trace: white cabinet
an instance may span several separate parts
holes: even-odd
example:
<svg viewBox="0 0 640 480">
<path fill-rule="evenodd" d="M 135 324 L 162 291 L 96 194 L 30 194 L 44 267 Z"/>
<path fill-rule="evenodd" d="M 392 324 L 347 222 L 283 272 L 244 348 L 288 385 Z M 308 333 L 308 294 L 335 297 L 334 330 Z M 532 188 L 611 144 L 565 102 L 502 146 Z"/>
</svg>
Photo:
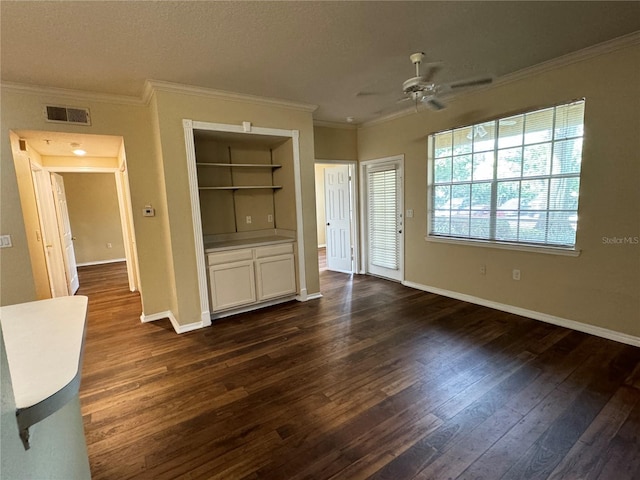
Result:
<svg viewBox="0 0 640 480">
<path fill-rule="evenodd" d="M 228 264 L 209 266 L 210 294 L 212 311 L 228 309 L 256 302 L 255 278 L 253 260 L 230 263 Z"/>
<path fill-rule="evenodd" d="M 260 303 L 296 294 L 295 260 L 292 243 L 250 248 L 245 248 L 207 254 L 211 308 L 213 312 L 229 310 L 254 304 L 258 307 Z"/>
<path fill-rule="evenodd" d="M 260 258 L 255 261 L 255 270 L 258 300 L 263 301 L 294 293 L 296 289 L 295 278 L 295 271 L 294 258 L 293 254 L 286 254 L 273 257 Z"/>
</svg>

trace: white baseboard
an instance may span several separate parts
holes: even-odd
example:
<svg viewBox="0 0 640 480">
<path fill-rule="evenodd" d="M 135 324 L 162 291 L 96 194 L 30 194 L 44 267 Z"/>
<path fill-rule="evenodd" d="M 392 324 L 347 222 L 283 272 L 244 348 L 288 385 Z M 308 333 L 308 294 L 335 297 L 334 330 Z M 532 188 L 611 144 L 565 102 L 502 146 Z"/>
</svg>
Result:
<svg viewBox="0 0 640 480">
<path fill-rule="evenodd" d="M 316 293 L 308 294 L 306 298 L 306 301 L 322 298 L 324 296 L 319 292 Z"/>
<path fill-rule="evenodd" d="M 197 322 L 192 323 L 184 325 L 180 325 L 172 312 L 169 309 L 168 311 L 160 312 L 153 314 L 145 315 L 143 312 L 140 318 L 142 323 L 147 323 L 167 318 L 169 319 L 175 331 L 179 334 L 184 333 L 201 328 L 208 326 L 203 321 Z M 210 325 L 210 319 L 209 322 Z"/>
<path fill-rule="evenodd" d="M 242 313 L 245 313 L 257 310 L 287 302 L 294 300 L 297 300 L 297 297 L 292 296 L 288 296 L 275 299 L 268 301 L 257 303 L 242 307 L 234 308 L 226 311 L 216 312 L 211 315 L 214 320 Z"/>
<path fill-rule="evenodd" d="M 318 248 L 326 248 L 326 243 L 324 244 L 318 244 Z"/>
<path fill-rule="evenodd" d="M 87 262 L 77 263 L 78 268 L 79 267 L 86 266 L 98 265 L 107 264 L 113 263 L 126 262 L 126 258 L 117 258 L 119 259 L 114 259 L 98 261 Z"/>
<path fill-rule="evenodd" d="M 402 284 L 409 287 L 428 292 L 487 307 L 556 325 L 589 334 L 626 344 L 640 347 L 640 337 L 634 336 L 608 329 L 551 315 L 506 304 L 500 303 L 461 293 L 420 284 L 408 281 L 403 281 Z"/>
</svg>

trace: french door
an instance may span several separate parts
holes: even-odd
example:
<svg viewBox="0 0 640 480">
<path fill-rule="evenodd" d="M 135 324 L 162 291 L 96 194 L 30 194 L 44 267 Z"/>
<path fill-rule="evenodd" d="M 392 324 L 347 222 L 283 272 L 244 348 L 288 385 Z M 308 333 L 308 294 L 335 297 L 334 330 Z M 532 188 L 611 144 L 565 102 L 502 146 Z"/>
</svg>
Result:
<svg viewBox="0 0 640 480">
<path fill-rule="evenodd" d="M 398 156 L 383 159 L 361 162 L 361 173 L 363 180 L 363 199 L 365 223 L 364 230 L 367 273 L 399 281 L 404 279 L 403 267 L 404 261 L 404 240 L 403 195 L 403 156 Z"/>
</svg>

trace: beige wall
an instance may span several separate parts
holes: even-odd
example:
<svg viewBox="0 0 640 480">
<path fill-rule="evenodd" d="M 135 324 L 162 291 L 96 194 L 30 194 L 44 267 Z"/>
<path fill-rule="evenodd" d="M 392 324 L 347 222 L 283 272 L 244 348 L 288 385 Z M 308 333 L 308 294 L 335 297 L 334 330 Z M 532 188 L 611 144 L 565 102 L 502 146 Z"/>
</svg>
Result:
<svg viewBox="0 0 640 480">
<path fill-rule="evenodd" d="M 78 264 L 108 261 L 118 259 L 124 259 L 125 253 L 114 173 L 63 173 L 68 210 L 74 241 L 75 257 Z M 106 245 L 111 243 L 111 249 Z"/>
<path fill-rule="evenodd" d="M 314 126 L 314 148 L 315 158 L 319 160 L 358 160 L 358 146 L 357 137 L 358 133 L 355 127 L 337 127 L 337 128 L 321 126 Z"/>
<path fill-rule="evenodd" d="M 239 125 L 247 121 L 258 127 L 299 130 L 303 213 L 307 289 L 309 293 L 319 292 L 319 278 L 317 264 L 314 177 L 313 160 L 314 156 L 312 116 L 310 112 L 275 106 L 240 102 L 231 100 L 158 90 L 154 94 L 153 102 L 157 111 L 157 138 L 160 145 L 167 200 L 172 269 L 175 273 L 176 304 L 172 310 L 181 325 L 199 322 L 201 318 L 199 302 L 196 263 L 187 171 L 186 153 L 182 119 Z"/>
<path fill-rule="evenodd" d="M 16 174 L 9 139 L 9 130 L 28 130 L 72 132 L 123 136 L 126 149 L 140 270 L 141 293 L 144 313 L 151 314 L 169 310 L 173 298 L 168 265 L 168 246 L 165 241 L 166 221 L 162 214 L 166 212 L 160 166 L 154 146 L 152 110 L 147 106 L 103 101 L 99 99 L 78 99 L 33 89 L 25 89 L 2 85 L 1 121 L 0 140 L 1 145 L 0 168 L 0 232 L 12 235 L 13 247 L 0 249 L 0 304 L 5 305 L 29 301 L 37 298 L 27 243 L 27 235 L 35 235 L 30 226 L 28 233 L 23 218 L 23 213 L 17 186 Z M 42 115 L 42 105 L 47 103 L 91 108 L 92 126 L 78 126 L 44 122 Z M 148 218 L 142 216 L 142 209 L 147 202 L 153 204 L 158 212 L 156 217 Z"/>
<path fill-rule="evenodd" d="M 534 76 L 459 97 L 442 112 L 427 111 L 359 129 L 358 148 L 360 161 L 398 154 L 405 154 L 405 208 L 414 210 L 414 218 L 406 220 L 405 252 L 406 280 L 531 310 L 640 337 L 640 244 L 605 244 L 603 237 L 640 237 L 640 156 L 640 47 L 636 46 L 544 72 Z M 426 242 L 426 142 L 429 133 L 540 106 L 551 105 L 586 96 L 584 148 L 582 167 L 577 243 L 582 252 L 577 258 L 544 254 Z M 521 281 L 513 281 L 510 273 L 515 267 L 521 270 Z M 487 275 L 480 275 L 480 267 L 485 263 Z"/>
</svg>

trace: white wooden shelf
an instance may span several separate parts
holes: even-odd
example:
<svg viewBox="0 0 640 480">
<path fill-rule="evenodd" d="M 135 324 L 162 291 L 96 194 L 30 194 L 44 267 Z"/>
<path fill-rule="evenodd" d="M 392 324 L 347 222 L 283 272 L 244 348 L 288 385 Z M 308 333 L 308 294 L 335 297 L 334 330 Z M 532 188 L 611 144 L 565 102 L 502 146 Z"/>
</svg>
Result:
<svg viewBox="0 0 640 480">
<path fill-rule="evenodd" d="M 239 190 L 260 189 L 281 189 L 283 186 L 275 185 L 257 185 L 255 186 L 209 186 L 197 187 L 201 190 Z"/>
</svg>

